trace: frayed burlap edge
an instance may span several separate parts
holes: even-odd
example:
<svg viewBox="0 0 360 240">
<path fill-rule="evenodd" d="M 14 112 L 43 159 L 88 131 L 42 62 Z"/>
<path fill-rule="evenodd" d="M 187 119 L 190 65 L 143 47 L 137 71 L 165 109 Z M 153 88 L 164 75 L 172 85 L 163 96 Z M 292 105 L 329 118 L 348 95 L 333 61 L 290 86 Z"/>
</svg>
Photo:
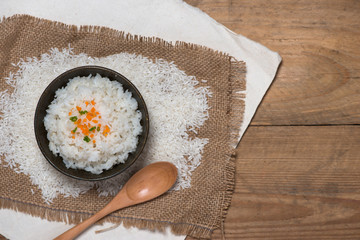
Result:
<svg viewBox="0 0 360 240">
<path fill-rule="evenodd" d="M 137 41 L 145 43 L 157 44 L 164 47 L 179 49 L 187 48 L 197 50 L 205 50 L 224 58 L 229 58 L 230 64 L 230 71 L 229 82 L 231 87 L 229 92 L 230 100 L 230 106 L 229 111 L 230 119 L 229 123 L 230 139 L 229 153 L 226 157 L 225 161 L 227 162 L 224 174 L 224 180 L 226 187 L 224 194 L 220 221 L 220 226 L 224 239 L 224 223 L 228 209 L 229 209 L 235 185 L 235 149 L 239 141 L 239 133 L 243 120 L 243 116 L 245 109 L 245 100 L 246 81 L 245 77 L 246 67 L 244 62 L 237 60 L 226 53 L 203 46 L 179 41 L 172 43 L 156 37 L 146 37 L 123 32 L 100 26 L 82 26 L 68 25 L 63 23 L 21 14 L 17 14 L 10 17 L 3 17 L 0 21 L 1 24 L 5 24 L 20 17 L 24 18 L 28 21 L 33 23 L 59 27 L 81 33 L 100 33 L 113 37 L 122 38 L 126 41 Z M 214 230 L 207 227 L 185 223 L 175 223 L 167 221 L 161 221 L 150 219 L 141 219 L 137 217 L 126 216 L 121 217 L 109 215 L 106 220 L 116 223 L 123 223 L 125 227 L 130 227 L 134 226 L 141 229 L 158 230 L 164 230 L 168 225 L 174 234 L 185 234 L 196 237 L 209 238 Z M 92 215 L 92 213 L 82 212 L 71 212 L 53 208 L 40 206 L 20 200 L 0 197 L 0 208 L 7 208 L 52 221 L 60 221 L 72 224 L 76 224 Z M 102 224 L 104 220 L 97 223 Z"/>
<path fill-rule="evenodd" d="M 16 20 L 20 17 L 26 20 L 26 21 L 40 25 L 46 25 L 52 27 L 60 27 L 64 29 L 73 31 L 76 33 L 99 33 L 112 37 L 122 38 L 126 41 L 137 41 L 145 43 L 153 44 L 157 44 L 163 47 L 173 48 L 178 49 L 186 48 L 196 50 L 204 50 L 216 54 L 220 57 L 224 58 L 228 58 L 229 54 L 216 50 L 210 48 L 205 46 L 199 45 L 193 43 L 189 43 L 181 41 L 172 42 L 163 40 L 163 39 L 156 37 L 148 37 L 126 33 L 123 31 L 116 30 L 106 27 L 101 26 L 85 25 L 80 26 L 74 25 L 69 25 L 61 22 L 40 18 L 25 14 L 16 14 L 9 17 L 3 17 L 0 20 L 0 24 L 6 24 L 9 22 Z"/>
<path fill-rule="evenodd" d="M 224 195 L 224 199 L 222 209 L 220 226 L 222 238 L 225 239 L 225 231 L 224 226 L 226 215 L 228 211 L 231 204 L 232 197 L 235 187 L 236 159 L 236 152 L 235 150 L 238 145 L 240 137 L 240 132 L 243 121 L 243 117 L 245 109 L 245 100 L 246 80 L 244 77 L 246 73 L 246 66 L 245 62 L 236 60 L 235 58 L 231 57 L 230 60 L 230 75 L 229 79 L 230 87 L 230 119 L 229 123 L 230 139 L 230 148 L 231 154 L 227 158 L 227 162 L 225 170 L 225 181 L 226 187 Z"/>
<path fill-rule="evenodd" d="M 195 237 L 206 238 L 204 239 L 210 238 L 214 229 L 211 229 L 207 227 L 194 224 L 166 221 L 162 221 L 151 219 L 143 219 L 131 216 L 115 216 L 111 214 L 104 219 L 100 220 L 95 224 L 101 225 L 105 222 L 110 222 L 118 225 L 123 224 L 124 228 L 136 227 L 140 229 L 146 229 L 154 232 L 155 230 L 164 232 L 167 227 L 170 227 L 171 232 L 177 235 L 187 235 Z M 41 219 L 45 219 L 49 221 L 62 222 L 69 224 L 77 224 L 93 215 L 94 213 L 71 211 L 73 212 L 53 208 L 40 206 L 20 200 L 9 199 L 0 197 L 0 208 L 8 209 L 28 214 L 34 217 L 40 217 Z M 104 231 L 97 231 L 100 233 Z M 107 232 L 107 229 L 103 230 Z"/>
</svg>

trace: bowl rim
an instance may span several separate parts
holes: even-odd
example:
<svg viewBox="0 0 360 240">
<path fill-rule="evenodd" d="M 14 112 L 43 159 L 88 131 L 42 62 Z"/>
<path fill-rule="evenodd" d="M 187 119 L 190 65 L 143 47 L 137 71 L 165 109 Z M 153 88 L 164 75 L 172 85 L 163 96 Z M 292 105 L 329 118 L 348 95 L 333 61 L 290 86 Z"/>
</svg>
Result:
<svg viewBox="0 0 360 240">
<path fill-rule="evenodd" d="M 148 138 L 150 125 L 149 120 L 149 115 L 147 107 L 144 99 L 140 92 L 137 88 L 131 81 L 121 74 L 111 69 L 104 67 L 96 65 L 84 65 L 86 66 L 81 66 L 70 69 L 57 76 L 54 80 L 51 81 L 43 91 L 39 99 L 35 110 L 34 121 L 34 129 L 36 141 L 39 148 L 42 154 L 49 163 L 57 170 L 63 174 L 67 176 L 78 180 L 93 181 L 99 181 L 108 179 L 116 176 L 122 173 L 132 165 L 134 164 L 144 150 Z M 120 79 L 130 85 L 132 89 L 140 100 L 143 107 L 144 115 L 142 119 L 144 119 L 143 124 L 146 126 L 142 126 L 144 131 L 141 133 L 143 140 L 140 145 L 140 139 L 138 136 L 138 144 L 135 151 L 137 152 L 135 156 L 132 160 L 130 164 L 124 167 L 120 170 L 110 175 L 96 178 L 85 178 L 80 176 L 76 176 L 70 173 L 63 170 L 56 165 L 45 152 L 45 145 L 41 142 L 39 131 L 37 127 L 38 123 L 40 107 L 42 101 L 49 92 L 56 92 L 58 88 L 55 91 L 51 89 L 53 85 L 60 81 L 64 81 L 63 88 L 68 84 L 69 80 L 73 79 L 75 77 L 71 77 L 65 80 L 62 79 L 75 72 L 86 70 L 104 71 L 108 72 L 114 75 L 114 79 L 111 79 L 108 77 L 110 81 L 117 81 L 123 85 L 124 84 L 117 80 Z M 109 169 L 103 171 L 99 176 L 103 173 L 122 163 L 118 163 L 113 166 Z M 90 172 L 86 171 L 89 174 L 96 176 L 97 175 Z M 73 171 L 79 170 L 84 171 L 83 169 L 73 169 Z M 44 126 L 44 122 L 42 118 L 41 123 Z M 88 76 L 95 74 L 89 73 Z M 139 104 L 137 98 L 136 100 Z M 57 156 L 61 158 L 63 157 Z"/>
</svg>

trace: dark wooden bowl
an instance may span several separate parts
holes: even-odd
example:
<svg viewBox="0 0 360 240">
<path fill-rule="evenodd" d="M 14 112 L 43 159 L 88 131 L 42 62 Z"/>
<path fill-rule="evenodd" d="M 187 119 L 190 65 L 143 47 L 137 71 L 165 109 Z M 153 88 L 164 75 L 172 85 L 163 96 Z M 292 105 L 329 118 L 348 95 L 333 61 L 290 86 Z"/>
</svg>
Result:
<svg viewBox="0 0 360 240">
<path fill-rule="evenodd" d="M 92 181 L 108 179 L 123 172 L 133 164 L 138 158 L 145 146 L 149 131 L 149 117 L 146 105 L 144 100 L 137 88 L 126 78 L 113 70 L 98 66 L 81 66 L 65 72 L 52 81 L 44 91 L 39 100 L 36 108 L 34 120 L 34 129 L 37 143 L 42 153 L 49 163 L 59 171 L 64 174 L 75 179 Z M 135 152 L 131 153 L 125 163 L 121 163 L 113 166 L 111 169 L 105 170 L 100 174 L 94 174 L 84 170 L 68 168 L 65 165 L 62 158 L 53 154 L 49 148 L 49 141 L 47 137 L 47 132 L 44 125 L 44 118 L 46 115 L 46 111 L 54 98 L 56 90 L 66 86 L 70 79 L 79 76 L 89 76 L 90 74 L 94 76 L 99 73 L 102 77 L 106 77 L 113 81 L 117 81 L 123 85 L 124 90 L 129 90 L 138 103 L 138 109 L 142 114 L 141 123 L 143 130 L 139 138 L 138 144 Z"/>
</svg>

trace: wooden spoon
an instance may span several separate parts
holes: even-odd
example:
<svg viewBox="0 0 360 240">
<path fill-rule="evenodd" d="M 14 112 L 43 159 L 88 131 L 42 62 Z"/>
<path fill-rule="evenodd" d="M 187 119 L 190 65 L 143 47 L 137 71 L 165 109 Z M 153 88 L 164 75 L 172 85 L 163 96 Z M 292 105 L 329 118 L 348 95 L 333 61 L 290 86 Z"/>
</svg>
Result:
<svg viewBox="0 0 360 240">
<path fill-rule="evenodd" d="M 145 167 L 132 176 L 110 203 L 107 204 L 104 208 L 94 215 L 83 222 L 77 225 L 56 238 L 55 240 L 65 240 L 73 239 L 90 226 L 100 219 L 113 212 L 120 209 L 137 204 L 148 201 L 157 197 L 164 193 L 172 187 L 177 178 L 177 170 L 175 166 L 168 162 L 156 162 Z"/>
</svg>

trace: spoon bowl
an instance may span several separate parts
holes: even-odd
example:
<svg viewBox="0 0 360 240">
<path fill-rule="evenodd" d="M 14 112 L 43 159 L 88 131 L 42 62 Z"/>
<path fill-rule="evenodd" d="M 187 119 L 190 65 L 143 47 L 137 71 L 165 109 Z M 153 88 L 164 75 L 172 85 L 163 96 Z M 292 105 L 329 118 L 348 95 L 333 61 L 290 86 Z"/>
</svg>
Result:
<svg viewBox="0 0 360 240">
<path fill-rule="evenodd" d="M 104 208 L 94 215 L 83 222 L 79 224 L 54 239 L 57 240 L 68 240 L 73 239 L 86 229 L 97 221 L 109 214 L 117 210 L 130 206 L 145 202 L 160 196 L 171 188 L 177 179 L 177 168 L 172 164 L 168 162 L 156 162 L 145 167 L 133 175 L 116 196 Z"/>
</svg>

